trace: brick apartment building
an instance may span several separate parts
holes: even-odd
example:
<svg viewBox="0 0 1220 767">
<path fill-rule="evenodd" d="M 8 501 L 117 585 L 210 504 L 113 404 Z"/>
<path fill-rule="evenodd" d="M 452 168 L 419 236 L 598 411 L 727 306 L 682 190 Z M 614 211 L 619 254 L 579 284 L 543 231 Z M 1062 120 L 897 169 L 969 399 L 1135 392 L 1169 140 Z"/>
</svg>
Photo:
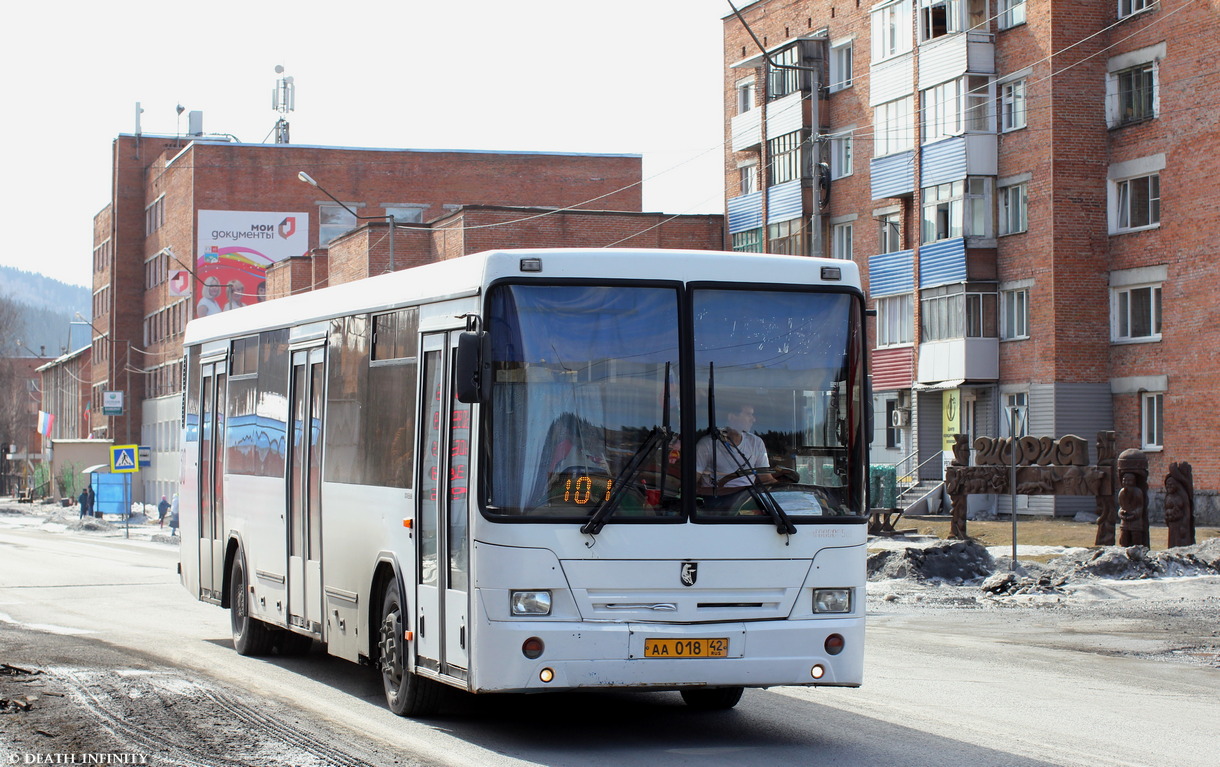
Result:
<svg viewBox="0 0 1220 767">
<path fill-rule="evenodd" d="M 1119 449 L 1142 448 L 1150 457 L 1149 487 L 1158 495 L 1171 461 L 1193 464 L 1199 514 L 1217 522 L 1216 493 L 1220 488 L 1220 416 L 1212 383 L 1220 369 L 1220 306 L 1211 290 L 1220 280 L 1213 238 L 1204 222 L 1220 220 L 1220 103 L 1213 87 L 1220 23 L 1215 4 L 1148 0 L 1052 3 L 1040 0 L 899 0 L 861 5 L 830 0 L 759 0 L 739 10 L 766 54 L 734 14 L 724 16 L 726 187 L 729 235 L 734 249 L 831 255 L 860 263 L 876 320 L 871 330 L 875 420 L 874 460 L 929 478 L 943 476 L 941 457 L 953 435 L 1008 435 L 1007 406 L 1026 406 L 1025 434 L 1055 437 L 1114 429 Z M 1018 511 L 1064 515 L 1093 509 L 1088 498 L 1018 498 Z M 993 499 L 1006 514 L 1008 497 Z"/>
<path fill-rule="evenodd" d="M 612 246 L 719 248 L 724 244 L 723 216 L 666 216 L 641 211 L 641 157 L 634 155 L 434 151 L 239 144 L 201 134 L 183 137 L 120 135 L 113 144 L 113 197 L 94 219 L 91 434 L 117 443 L 150 445 L 153 465 L 138 476 L 137 501 L 174 493 L 178 482 L 182 331 L 194 316 L 495 247 Z M 123 415 L 104 414 L 105 392 L 124 392 Z M 314 187 L 297 176 L 303 172 L 317 183 Z"/>
</svg>

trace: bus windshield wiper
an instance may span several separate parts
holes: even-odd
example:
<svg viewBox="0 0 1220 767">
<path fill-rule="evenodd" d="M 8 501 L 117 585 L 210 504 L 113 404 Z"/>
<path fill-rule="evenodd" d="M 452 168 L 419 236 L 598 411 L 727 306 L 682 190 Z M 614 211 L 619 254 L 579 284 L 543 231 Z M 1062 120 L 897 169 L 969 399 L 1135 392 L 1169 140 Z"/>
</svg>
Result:
<svg viewBox="0 0 1220 767">
<path fill-rule="evenodd" d="M 797 529 L 778 502 L 764 484 L 759 482 L 757 468 L 751 465 L 743 451 L 728 436 L 725 430 L 717 428 L 715 422 L 715 402 L 714 361 L 709 366 L 708 405 L 708 437 L 714 442 L 718 441 L 737 465 L 737 472 L 751 480 L 744 488 L 758 506 L 775 519 L 778 533 L 790 535 L 797 533 Z M 715 462 L 717 451 L 713 443 L 712 456 L 712 473 L 716 477 L 716 467 Z"/>
<path fill-rule="evenodd" d="M 663 401 L 663 418 L 661 426 L 654 427 L 614 479 L 609 496 L 580 529 L 583 534 L 596 535 L 605 525 L 609 518 L 620 504 L 622 499 L 652 452 L 668 445 L 672 438 L 672 431 L 670 425 L 670 362 L 665 364 L 665 379 Z M 661 471 L 661 491 L 663 496 L 665 474 L 663 465 Z"/>
</svg>

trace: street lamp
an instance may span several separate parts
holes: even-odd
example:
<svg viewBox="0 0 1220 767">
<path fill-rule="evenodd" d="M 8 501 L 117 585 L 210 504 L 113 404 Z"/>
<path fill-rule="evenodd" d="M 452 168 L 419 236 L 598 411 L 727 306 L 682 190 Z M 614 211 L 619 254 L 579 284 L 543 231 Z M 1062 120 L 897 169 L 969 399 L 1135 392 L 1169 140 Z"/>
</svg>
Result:
<svg viewBox="0 0 1220 767">
<path fill-rule="evenodd" d="M 361 216 L 344 203 L 318 184 L 319 183 L 302 170 L 298 175 L 299 180 L 318 189 L 358 220 L 385 220 L 389 228 L 389 271 L 396 271 L 394 245 L 395 221 L 393 215 L 377 216 Z"/>
</svg>

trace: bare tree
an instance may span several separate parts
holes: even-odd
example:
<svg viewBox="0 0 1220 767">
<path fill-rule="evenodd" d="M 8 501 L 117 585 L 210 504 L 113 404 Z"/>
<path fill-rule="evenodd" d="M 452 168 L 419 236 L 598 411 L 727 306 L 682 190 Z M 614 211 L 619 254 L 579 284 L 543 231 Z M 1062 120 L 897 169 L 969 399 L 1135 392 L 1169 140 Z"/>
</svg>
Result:
<svg viewBox="0 0 1220 767">
<path fill-rule="evenodd" d="M 8 298 L 0 296 L 0 493 L 11 496 L 17 491 L 16 478 L 19 474 L 17 466 L 6 457 L 10 446 L 16 444 L 21 450 L 33 425 L 28 423 L 28 410 L 26 406 L 27 388 L 19 378 L 12 357 L 20 353 L 19 340 L 24 326 L 20 307 Z"/>
</svg>

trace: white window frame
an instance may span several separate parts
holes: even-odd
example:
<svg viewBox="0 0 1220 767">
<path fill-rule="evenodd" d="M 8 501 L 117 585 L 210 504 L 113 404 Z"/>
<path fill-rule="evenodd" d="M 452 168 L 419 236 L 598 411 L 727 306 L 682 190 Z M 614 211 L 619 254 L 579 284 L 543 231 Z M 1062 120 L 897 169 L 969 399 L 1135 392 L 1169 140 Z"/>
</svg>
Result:
<svg viewBox="0 0 1220 767">
<path fill-rule="evenodd" d="M 757 162 L 749 162 L 738 166 L 739 180 L 739 195 L 743 195 L 754 193 L 760 191 L 759 180 L 759 166 Z"/>
<path fill-rule="evenodd" d="M 1029 338 L 1030 308 L 1030 288 L 1025 286 L 1000 290 L 1000 336 L 1002 341 L 1024 340 Z"/>
<path fill-rule="evenodd" d="M 830 84 L 828 89 L 830 93 L 834 93 L 849 88 L 853 85 L 853 39 L 832 42 L 831 46 L 829 68 Z"/>
<path fill-rule="evenodd" d="M 998 220 L 997 235 L 1002 236 L 1021 233 L 1028 231 L 1028 182 L 1021 182 L 1000 186 L 997 193 L 998 211 Z"/>
<path fill-rule="evenodd" d="M 920 0 L 919 19 L 919 28 L 920 42 L 925 42 L 964 31 L 963 4 L 961 0 Z M 937 33 L 934 27 L 934 23 L 938 16 L 937 8 L 943 8 L 943 16 L 944 28 Z"/>
<path fill-rule="evenodd" d="M 832 258 L 851 261 L 853 254 L 853 223 L 848 221 L 843 223 L 832 223 L 830 228 L 831 238 L 831 250 L 830 254 Z"/>
<path fill-rule="evenodd" d="M 965 180 L 923 188 L 921 195 L 921 211 L 920 242 L 924 244 L 951 239 L 964 236 L 964 218 Z"/>
<path fill-rule="evenodd" d="M 1147 451 L 1159 451 L 1164 449 L 1164 392 L 1141 392 L 1140 401 L 1141 449 Z"/>
<path fill-rule="evenodd" d="M 1026 0 L 998 0 L 998 28 L 1003 31 L 1026 23 Z"/>
<path fill-rule="evenodd" d="M 912 12 L 913 6 L 912 0 L 899 0 L 871 11 L 872 62 L 878 62 L 910 52 L 913 48 Z"/>
<path fill-rule="evenodd" d="M 752 76 L 740 80 L 736 82 L 737 113 L 740 114 L 750 111 L 756 107 L 756 78 Z"/>
<path fill-rule="evenodd" d="M 1162 336 L 1163 287 L 1161 283 L 1147 283 L 1111 287 L 1111 339 L 1113 343 L 1139 343 L 1160 341 Z M 1137 332 L 1133 329 L 1138 320 L 1146 320 L 1148 333 Z"/>
<path fill-rule="evenodd" d="M 879 237 L 879 247 L 878 252 L 882 254 L 902 251 L 901 213 L 886 213 L 877 216 Z"/>
<path fill-rule="evenodd" d="M 911 150 L 915 147 L 915 138 L 913 106 L 914 96 L 909 96 L 883 103 L 874 107 L 874 158 Z"/>
<path fill-rule="evenodd" d="M 876 331 L 876 346 L 879 348 L 888 347 L 909 346 L 914 344 L 914 293 L 907 293 L 875 298 L 875 308 L 877 312 Z"/>
<path fill-rule="evenodd" d="M 1160 174 L 1156 173 L 1116 181 L 1116 231 L 1122 232 L 1143 230 L 1160 227 Z"/>
<path fill-rule="evenodd" d="M 1026 80 L 1024 78 L 1000 84 L 1000 98 L 1001 132 L 1010 132 L 1027 127 L 1027 105 Z"/>
<path fill-rule="evenodd" d="M 1109 233 L 1113 235 L 1159 228 L 1161 219 L 1160 201 L 1161 197 L 1160 182 L 1160 173 L 1165 167 L 1165 154 L 1158 154 L 1110 165 L 1107 173 L 1108 215 Z M 1140 183 L 1147 185 L 1148 218 L 1146 222 L 1132 225 L 1132 191 L 1138 192 Z"/>
<path fill-rule="evenodd" d="M 1166 57 L 1167 46 L 1164 42 L 1154 45 L 1121 54 L 1107 60 L 1106 71 L 1106 118 L 1108 127 L 1115 128 L 1139 123 L 1158 117 L 1160 112 L 1159 64 Z M 1129 117 L 1123 108 L 1122 84 L 1124 77 L 1137 70 L 1148 70 L 1150 75 L 1151 101 L 1148 114 L 1142 114 L 1138 117 Z"/>
<path fill-rule="evenodd" d="M 828 136 L 830 152 L 830 173 L 831 179 L 837 179 L 852 175 L 853 171 L 854 139 L 854 127 Z"/>
<path fill-rule="evenodd" d="M 925 144 L 970 132 L 991 132 L 991 120 L 992 86 L 987 75 L 968 75 L 939 84 L 923 91 L 921 95 L 922 113 L 922 124 L 921 141 Z"/>
<path fill-rule="evenodd" d="M 1117 7 L 1117 15 L 1119 19 L 1122 19 L 1152 10 L 1156 6 L 1157 0 L 1118 0 Z"/>
<path fill-rule="evenodd" d="M 767 176 L 767 186 L 774 186 L 803 178 L 805 143 L 801 131 L 793 131 L 768 140 L 767 146 L 770 163 Z"/>
</svg>

